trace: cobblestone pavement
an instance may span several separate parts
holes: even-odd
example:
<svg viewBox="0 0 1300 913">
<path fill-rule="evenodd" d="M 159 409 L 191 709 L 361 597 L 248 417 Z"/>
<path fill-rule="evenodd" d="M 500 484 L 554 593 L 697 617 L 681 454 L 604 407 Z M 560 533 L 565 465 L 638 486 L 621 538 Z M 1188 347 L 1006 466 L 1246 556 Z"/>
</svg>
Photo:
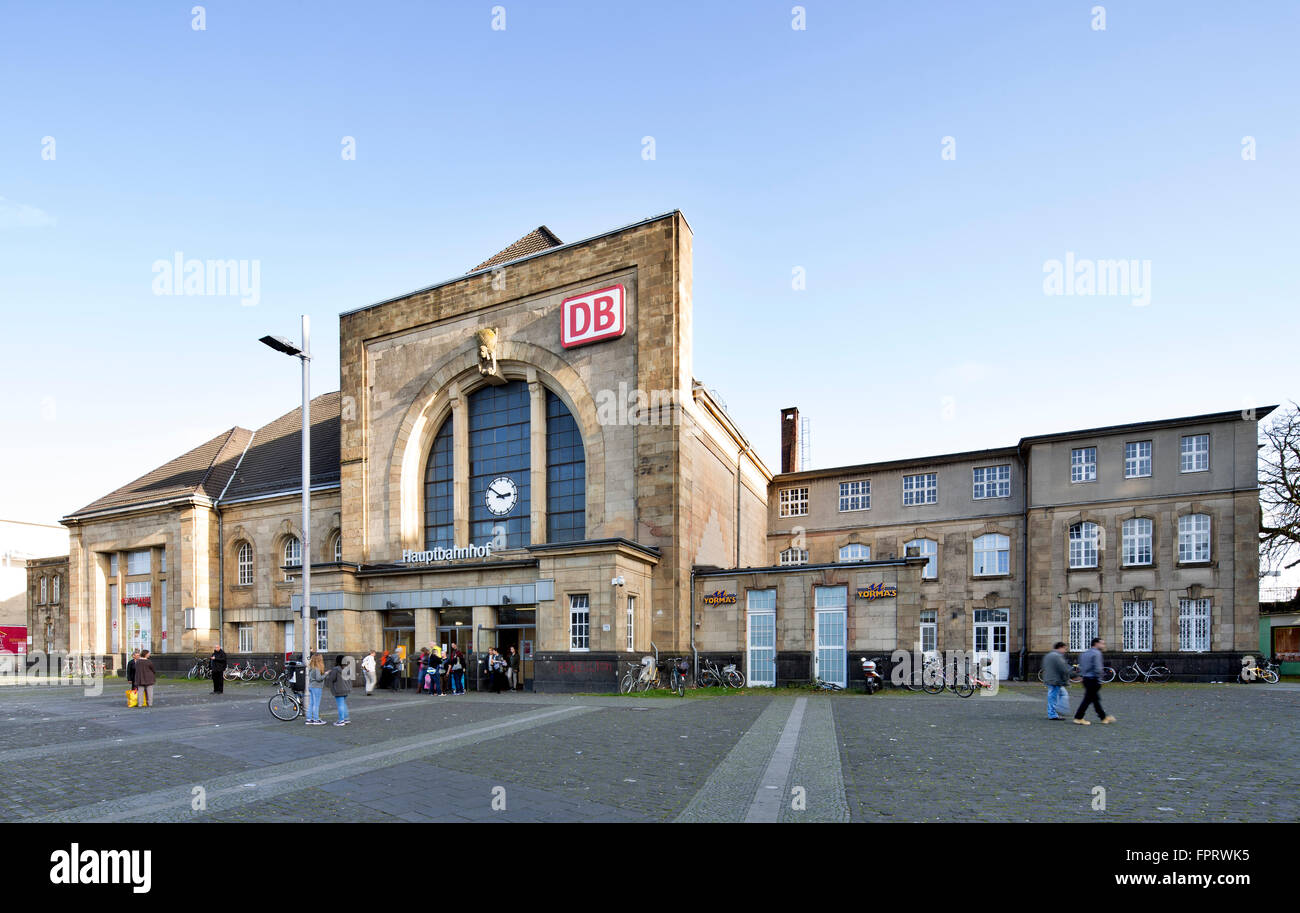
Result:
<svg viewBox="0 0 1300 913">
<path fill-rule="evenodd" d="M 817 694 L 783 689 L 694 699 L 514 694 L 437 697 L 384 693 L 350 698 L 352 725 L 315 727 L 276 721 L 267 712 L 268 685 L 231 686 L 219 697 L 201 683 L 162 681 L 153 708 L 129 711 L 115 685 L 96 698 L 63 686 L 0 688 L 0 813 L 6 821 L 375 821 L 485 820 L 506 821 L 763 821 L 782 822 L 1000 820 L 1085 821 L 1227 821 L 1300 819 L 1300 689 L 1294 686 L 1116 685 L 1103 688 L 1104 705 L 1119 723 L 1084 727 L 1046 720 L 1042 686 L 1004 686 L 998 696 Z M 322 717 L 333 720 L 333 701 L 325 700 Z"/>
</svg>

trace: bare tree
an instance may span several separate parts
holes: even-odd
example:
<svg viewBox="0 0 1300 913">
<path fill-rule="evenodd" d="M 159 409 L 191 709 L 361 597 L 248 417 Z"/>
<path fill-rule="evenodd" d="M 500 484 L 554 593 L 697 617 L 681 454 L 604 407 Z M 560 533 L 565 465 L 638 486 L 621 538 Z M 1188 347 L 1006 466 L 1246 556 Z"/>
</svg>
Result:
<svg viewBox="0 0 1300 913">
<path fill-rule="evenodd" d="M 1287 410 L 1276 414 L 1272 421 L 1262 428 L 1264 440 L 1260 455 L 1260 570 L 1281 568 L 1289 569 L 1300 565 L 1300 405 L 1293 402 Z"/>
</svg>

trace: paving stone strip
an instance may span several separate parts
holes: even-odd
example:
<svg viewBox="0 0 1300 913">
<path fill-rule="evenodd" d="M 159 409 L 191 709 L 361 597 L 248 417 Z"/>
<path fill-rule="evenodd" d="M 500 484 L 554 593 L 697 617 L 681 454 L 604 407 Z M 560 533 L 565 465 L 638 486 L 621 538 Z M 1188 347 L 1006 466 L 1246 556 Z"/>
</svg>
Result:
<svg viewBox="0 0 1300 913">
<path fill-rule="evenodd" d="M 811 701 L 804 716 L 790 776 L 783 789 L 772 794 L 779 798 L 780 822 L 848 822 L 850 817 L 832 708 L 841 705 L 842 699 L 828 699 Z M 796 797 L 791 791 L 797 788 L 800 794 Z"/>
<path fill-rule="evenodd" d="M 777 822 L 788 794 L 786 788 L 793 765 L 803 720 L 808 702 L 807 697 L 801 697 L 796 700 L 762 777 L 755 790 L 744 820 L 748 823 Z"/>
<path fill-rule="evenodd" d="M 339 752 L 325 758 L 316 756 L 236 773 L 193 785 L 204 788 L 207 813 L 226 812 L 244 805 L 382 768 L 388 767 L 554 722 L 560 718 L 596 711 L 597 707 L 574 706 L 514 715 L 486 725 L 474 724 L 451 728 L 434 737 L 421 735 L 387 741 L 379 751 L 367 746 Z M 26 819 L 33 822 L 111 822 L 135 819 L 154 821 L 193 821 L 199 814 L 191 809 L 192 786 L 154 791 Z"/>
</svg>

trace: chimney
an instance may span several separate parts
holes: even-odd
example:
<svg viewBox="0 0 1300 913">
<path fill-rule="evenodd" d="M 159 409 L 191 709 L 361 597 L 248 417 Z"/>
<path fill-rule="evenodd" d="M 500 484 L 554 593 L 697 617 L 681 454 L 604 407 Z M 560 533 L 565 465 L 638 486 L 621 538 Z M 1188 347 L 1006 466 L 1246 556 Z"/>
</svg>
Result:
<svg viewBox="0 0 1300 913">
<path fill-rule="evenodd" d="M 781 473 L 799 472 L 799 413 L 797 407 L 792 407 L 781 410 Z"/>
</svg>

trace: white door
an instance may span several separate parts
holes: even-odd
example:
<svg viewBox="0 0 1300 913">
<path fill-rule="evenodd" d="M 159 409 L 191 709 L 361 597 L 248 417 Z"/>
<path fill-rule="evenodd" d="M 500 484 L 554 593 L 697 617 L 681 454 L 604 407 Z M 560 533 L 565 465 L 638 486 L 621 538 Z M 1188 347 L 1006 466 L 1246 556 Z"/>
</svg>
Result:
<svg viewBox="0 0 1300 913">
<path fill-rule="evenodd" d="M 753 686 L 775 686 L 775 613 L 760 612 L 748 614 L 748 685 Z"/>
<path fill-rule="evenodd" d="M 1009 678 L 1009 658 L 1008 639 L 1009 633 L 1008 614 L 1007 610 L 975 610 L 973 650 L 977 657 L 977 661 L 982 663 L 986 657 L 991 657 L 993 668 L 1001 681 Z"/>
<path fill-rule="evenodd" d="M 846 611 L 818 611 L 815 618 L 816 632 L 816 646 L 814 654 L 814 677 L 847 688 L 846 615 Z"/>
</svg>

